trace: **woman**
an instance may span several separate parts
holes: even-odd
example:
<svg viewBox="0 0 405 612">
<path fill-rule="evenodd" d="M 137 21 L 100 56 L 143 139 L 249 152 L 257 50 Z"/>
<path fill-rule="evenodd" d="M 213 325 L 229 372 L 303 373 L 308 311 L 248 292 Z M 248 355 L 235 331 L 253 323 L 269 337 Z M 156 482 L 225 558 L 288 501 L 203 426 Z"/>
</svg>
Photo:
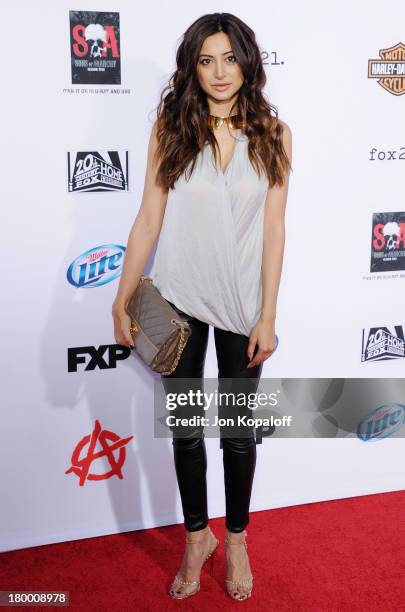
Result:
<svg viewBox="0 0 405 612">
<path fill-rule="evenodd" d="M 201 17 L 187 29 L 177 52 L 177 69 L 161 96 L 148 148 L 148 159 L 142 203 L 130 233 L 118 290 L 113 306 L 115 336 L 117 344 L 133 346 L 125 305 L 136 287 L 155 243 L 159 239 L 151 277 L 163 296 L 191 326 L 192 332 L 175 371 L 170 376 L 162 376 L 163 385 L 175 377 L 202 380 L 209 326 L 213 325 L 220 381 L 225 378 L 251 384 L 256 389 L 264 362 L 276 348 L 275 319 L 285 240 L 284 220 L 291 160 L 292 140 L 289 126 L 279 119 L 275 107 L 267 102 L 262 91 L 266 81 L 261 55 L 252 30 L 241 20 L 229 13 L 215 13 Z M 199 591 L 202 565 L 217 547 L 218 542 L 208 525 L 204 433 L 196 429 L 186 436 L 173 438 L 174 458 L 187 535 L 182 564 L 170 588 L 170 595 L 175 598 L 189 597 Z M 253 579 L 245 541 L 256 456 L 254 432 L 249 430 L 244 437 L 222 437 L 226 506 L 226 533 L 227 591 L 232 598 L 241 600 L 251 596 Z"/>
</svg>

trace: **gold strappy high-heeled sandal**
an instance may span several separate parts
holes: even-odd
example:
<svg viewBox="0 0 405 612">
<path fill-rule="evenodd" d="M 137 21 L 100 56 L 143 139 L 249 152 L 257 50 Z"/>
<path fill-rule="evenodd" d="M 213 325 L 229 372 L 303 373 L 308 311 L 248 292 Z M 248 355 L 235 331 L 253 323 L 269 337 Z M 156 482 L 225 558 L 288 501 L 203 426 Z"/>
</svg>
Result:
<svg viewBox="0 0 405 612">
<path fill-rule="evenodd" d="M 175 577 L 169 591 L 169 593 L 173 599 L 184 599 L 198 593 L 200 589 L 200 580 L 188 581 L 184 581 L 179 572 Z M 209 528 L 208 532 L 211 539 L 215 540 L 215 544 L 209 553 L 204 560 L 202 564 L 201 569 L 209 558 L 211 557 L 211 565 L 210 572 L 212 576 L 213 570 L 215 554 L 217 548 L 220 541 L 215 537 L 210 528 Z M 194 590 L 189 592 L 185 592 L 180 596 L 176 595 L 176 590 L 182 585 L 196 585 Z M 198 540 L 191 540 L 189 535 L 187 533 L 186 539 L 186 543 L 193 544 L 202 542 L 205 538 L 201 538 Z"/>
<path fill-rule="evenodd" d="M 230 597 L 235 600 L 244 600 L 252 596 L 253 582 L 253 577 L 246 580 L 232 580 L 226 579 L 226 585 L 227 591 Z M 244 539 L 239 542 L 231 542 L 228 533 L 225 539 L 225 544 L 232 545 L 244 545 L 247 551 L 247 545 L 246 540 L 247 534 L 245 530 L 244 535 Z M 249 589 L 248 593 L 244 594 L 239 593 L 236 589 L 241 586 Z M 237 596 L 234 595 L 235 591 L 237 592 Z"/>
</svg>

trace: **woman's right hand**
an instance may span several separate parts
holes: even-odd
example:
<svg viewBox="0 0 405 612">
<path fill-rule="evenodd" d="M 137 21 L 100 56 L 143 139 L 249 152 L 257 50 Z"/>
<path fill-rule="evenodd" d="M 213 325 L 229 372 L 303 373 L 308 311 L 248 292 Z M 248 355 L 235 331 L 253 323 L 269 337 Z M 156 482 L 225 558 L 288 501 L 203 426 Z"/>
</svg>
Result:
<svg viewBox="0 0 405 612">
<path fill-rule="evenodd" d="M 117 344 L 129 347 L 130 348 L 134 348 L 134 342 L 131 333 L 130 334 L 131 318 L 123 307 L 121 308 L 113 308 L 112 313 L 113 318 L 114 322 L 114 333 L 115 339 Z"/>
</svg>

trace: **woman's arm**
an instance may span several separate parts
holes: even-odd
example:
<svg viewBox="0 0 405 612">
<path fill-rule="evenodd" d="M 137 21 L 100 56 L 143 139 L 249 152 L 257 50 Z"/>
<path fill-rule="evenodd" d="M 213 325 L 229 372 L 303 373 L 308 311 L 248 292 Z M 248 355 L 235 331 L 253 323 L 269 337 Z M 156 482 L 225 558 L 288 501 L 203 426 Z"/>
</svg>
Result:
<svg viewBox="0 0 405 612">
<path fill-rule="evenodd" d="M 289 171 L 285 178 L 283 186 L 274 186 L 269 188 L 265 203 L 262 264 L 262 303 L 261 316 L 250 334 L 247 354 L 249 361 L 248 368 L 257 366 L 271 355 L 276 346 L 275 327 L 277 297 L 281 275 L 285 240 L 285 211 L 287 199 L 289 179 Z M 292 137 L 290 128 L 286 123 L 282 122 L 283 128 L 283 145 L 291 166 L 292 160 Z M 254 354 L 257 343 L 260 349 Z"/>
<path fill-rule="evenodd" d="M 289 173 L 285 177 L 285 181 L 283 187 L 275 186 L 269 189 L 265 205 L 264 224 L 264 236 L 262 266 L 262 288 L 263 286 L 261 320 L 271 323 L 275 321 L 277 300 L 283 261 L 285 238 L 285 212 L 287 200 L 289 180 Z M 281 122 L 283 126 L 283 145 L 291 166 L 292 162 L 292 133 L 287 123 Z"/>
<path fill-rule="evenodd" d="M 130 325 L 130 318 L 125 311 L 125 307 L 138 284 L 155 242 L 160 232 L 164 216 L 168 193 L 156 184 L 156 165 L 153 160 L 157 145 L 155 124 L 152 129 L 148 149 L 148 156 L 143 195 L 140 207 L 129 234 L 120 280 L 116 296 L 112 306 L 112 314 L 114 318 L 115 338 L 117 343 L 129 346 L 133 345 L 132 337 L 129 331 Z"/>
</svg>

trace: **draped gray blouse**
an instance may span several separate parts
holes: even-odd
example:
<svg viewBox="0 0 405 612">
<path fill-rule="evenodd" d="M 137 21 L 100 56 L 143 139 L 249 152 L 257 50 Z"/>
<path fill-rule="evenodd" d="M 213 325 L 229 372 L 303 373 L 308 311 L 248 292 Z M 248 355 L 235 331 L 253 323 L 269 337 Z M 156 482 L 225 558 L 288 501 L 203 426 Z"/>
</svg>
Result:
<svg viewBox="0 0 405 612">
<path fill-rule="evenodd" d="M 261 268 L 262 264 L 264 207 L 269 183 L 264 172 L 258 177 L 248 157 L 248 137 L 238 130 L 233 156 L 224 172 L 216 165 L 210 146 L 207 142 L 198 155 L 192 177 L 187 181 L 184 174 L 176 181 L 174 190 L 169 190 L 164 217 L 150 276 L 161 294 L 185 313 L 218 328 L 249 336 L 251 331 L 261 314 L 262 300 Z"/>
</svg>

